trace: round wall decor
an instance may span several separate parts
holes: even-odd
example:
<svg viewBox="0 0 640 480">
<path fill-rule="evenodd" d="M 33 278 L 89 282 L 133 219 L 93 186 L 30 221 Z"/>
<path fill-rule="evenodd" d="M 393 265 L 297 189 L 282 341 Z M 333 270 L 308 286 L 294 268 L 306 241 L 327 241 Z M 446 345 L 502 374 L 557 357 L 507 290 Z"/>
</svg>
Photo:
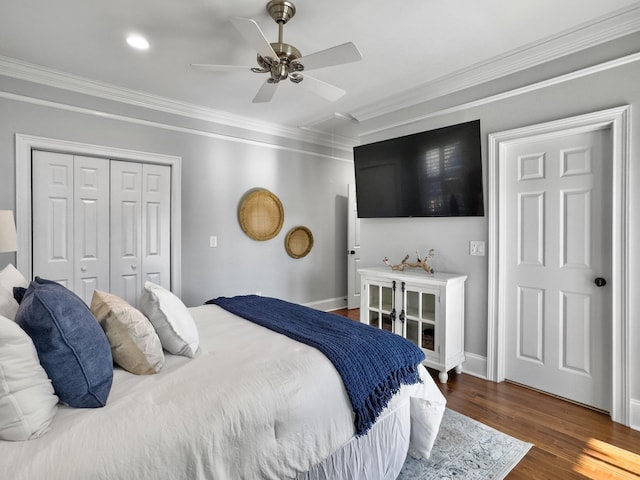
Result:
<svg viewBox="0 0 640 480">
<path fill-rule="evenodd" d="M 306 227 L 302 226 L 298 226 L 291 229 L 288 233 L 285 240 L 285 247 L 288 254 L 294 258 L 301 258 L 306 256 L 311 250 L 313 246 L 313 233 Z"/>
<path fill-rule="evenodd" d="M 274 238 L 280 231 L 282 227 L 284 219 L 284 210 L 281 202 L 277 196 L 268 190 L 264 189 L 255 189 L 248 192 L 241 201 L 239 212 L 239 220 L 242 230 L 251 238 L 255 240 L 262 241 L 268 240 Z"/>
</svg>

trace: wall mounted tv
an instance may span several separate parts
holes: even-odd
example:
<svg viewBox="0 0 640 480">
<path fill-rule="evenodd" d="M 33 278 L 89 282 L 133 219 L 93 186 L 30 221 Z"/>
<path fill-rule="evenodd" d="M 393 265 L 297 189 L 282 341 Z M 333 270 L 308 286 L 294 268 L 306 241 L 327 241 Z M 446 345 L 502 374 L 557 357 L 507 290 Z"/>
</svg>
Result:
<svg viewBox="0 0 640 480">
<path fill-rule="evenodd" d="M 480 134 L 480 119 L 420 133 L 354 147 L 354 159 L 358 218 L 407 217 L 441 217 L 484 216 L 482 169 Z"/>
</svg>

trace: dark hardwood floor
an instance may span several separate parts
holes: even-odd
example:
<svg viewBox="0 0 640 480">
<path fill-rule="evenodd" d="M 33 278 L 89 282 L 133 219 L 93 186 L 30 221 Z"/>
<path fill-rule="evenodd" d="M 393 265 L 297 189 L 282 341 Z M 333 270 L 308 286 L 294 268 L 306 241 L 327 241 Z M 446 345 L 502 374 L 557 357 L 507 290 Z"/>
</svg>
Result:
<svg viewBox="0 0 640 480">
<path fill-rule="evenodd" d="M 506 478 L 510 480 L 553 479 L 640 479 L 640 432 L 613 422 L 608 415 L 508 382 L 494 383 L 464 373 L 459 375 L 450 371 L 448 384 L 441 384 L 437 378 L 437 372 L 430 371 L 436 383 L 446 398 L 448 407 L 496 429 L 534 445 L 528 453 Z M 346 309 L 334 312 L 358 321 L 359 311 Z"/>
</svg>

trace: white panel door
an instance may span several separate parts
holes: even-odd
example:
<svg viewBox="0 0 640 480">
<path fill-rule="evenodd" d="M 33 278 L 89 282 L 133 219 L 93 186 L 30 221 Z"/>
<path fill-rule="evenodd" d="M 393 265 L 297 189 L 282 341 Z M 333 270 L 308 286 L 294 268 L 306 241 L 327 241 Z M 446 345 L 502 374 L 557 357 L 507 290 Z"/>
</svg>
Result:
<svg viewBox="0 0 640 480">
<path fill-rule="evenodd" d="M 40 151 L 32 151 L 32 189 L 34 193 L 32 202 L 33 242 L 33 277 L 37 276 L 58 282 L 73 290 L 74 266 L 73 229 L 73 197 L 74 193 L 73 180 L 73 156 L 64 154 Z"/>
<path fill-rule="evenodd" d="M 170 289 L 170 199 L 170 167 L 150 164 L 144 164 L 142 170 L 142 282 L 148 280 L 164 287 Z"/>
<path fill-rule="evenodd" d="M 109 245 L 109 221 L 110 213 L 109 198 L 110 194 L 109 189 L 110 175 L 109 160 L 99 158 L 74 156 L 74 282 L 73 291 L 90 306 L 94 290 L 109 291 L 110 286 L 109 269 L 110 258 Z"/>
<path fill-rule="evenodd" d="M 531 140 L 508 146 L 506 160 L 507 230 L 506 243 L 506 341 L 505 378 L 607 411 L 610 411 L 611 333 L 611 320 L 607 314 L 611 309 L 610 285 L 596 286 L 595 278 L 611 279 L 611 149 L 609 129 L 549 138 Z"/>
<path fill-rule="evenodd" d="M 357 269 L 360 267 L 360 220 L 357 214 L 356 192 L 354 184 L 348 184 L 348 254 L 347 258 L 348 262 L 347 268 L 348 272 L 348 296 L 347 303 L 349 309 L 360 308 L 361 283 Z"/>
<path fill-rule="evenodd" d="M 111 292 L 135 306 L 139 305 L 141 278 L 142 209 L 142 164 L 138 163 L 111 160 L 111 219 L 110 223 L 111 231 Z"/>
</svg>

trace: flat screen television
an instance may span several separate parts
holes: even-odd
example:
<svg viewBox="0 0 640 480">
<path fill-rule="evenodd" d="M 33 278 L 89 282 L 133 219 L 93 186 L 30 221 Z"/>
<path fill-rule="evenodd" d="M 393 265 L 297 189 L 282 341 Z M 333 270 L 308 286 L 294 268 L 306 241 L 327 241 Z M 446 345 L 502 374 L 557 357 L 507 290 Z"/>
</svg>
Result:
<svg viewBox="0 0 640 480">
<path fill-rule="evenodd" d="M 484 216 L 484 211 L 480 129 L 480 119 L 424 132 L 354 147 L 354 159 L 358 218 L 411 217 L 439 217 Z"/>
</svg>

